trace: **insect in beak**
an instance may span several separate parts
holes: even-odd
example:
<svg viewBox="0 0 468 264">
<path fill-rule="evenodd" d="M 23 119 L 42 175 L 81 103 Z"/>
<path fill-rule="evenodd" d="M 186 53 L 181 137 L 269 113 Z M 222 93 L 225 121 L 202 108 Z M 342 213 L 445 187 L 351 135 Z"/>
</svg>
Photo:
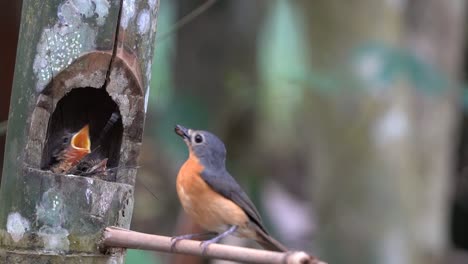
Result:
<svg viewBox="0 0 468 264">
<path fill-rule="evenodd" d="M 175 133 L 182 137 L 185 140 L 189 140 L 190 138 L 189 133 L 189 129 L 186 128 L 180 125 L 176 125 L 175 128 Z"/>
</svg>

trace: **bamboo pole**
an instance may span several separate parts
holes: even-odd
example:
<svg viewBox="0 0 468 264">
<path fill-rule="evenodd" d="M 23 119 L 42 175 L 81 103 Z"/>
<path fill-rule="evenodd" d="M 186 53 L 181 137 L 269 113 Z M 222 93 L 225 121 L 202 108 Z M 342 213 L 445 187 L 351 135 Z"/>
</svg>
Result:
<svg viewBox="0 0 468 264">
<path fill-rule="evenodd" d="M 114 227 L 108 227 L 104 230 L 102 244 L 106 248 L 113 247 L 139 249 L 173 253 L 179 253 L 233 261 L 261 264 L 280 264 L 284 263 L 291 264 L 327 264 L 302 251 L 281 253 L 277 252 L 239 247 L 217 244 L 211 244 L 203 256 L 200 241 L 188 240 L 179 241 L 173 252 L 171 249 L 171 238 L 166 236 L 152 235 Z"/>
<path fill-rule="evenodd" d="M 125 263 L 125 251 L 109 255 L 102 254 L 97 247 L 102 230 L 107 226 L 112 225 L 128 228 L 132 217 L 134 186 L 146 112 L 145 98 L 148 98 L 150 77 L 159 1 L 147 0 L 100 0 L 86 1 L 46 0 L 42 1 L 24 0 L 7 130 L 6 151 L 0 194 L 0 263 L 21 263 L 48 264 L 63 263 L 74 264 Z M 51 165 L 61 147 L 53 141 L 63 142 L 68 132 L 76 131 L 85 125 L 89 125 L 91 146 L 99 151 L 99 160 L 107 160 L 107 172 L 86 177 L 51 171 Z M 119 112 L 119 118 L 99 144 L 99 136 L 109 117 L 115 112 Z"/>
</svg>

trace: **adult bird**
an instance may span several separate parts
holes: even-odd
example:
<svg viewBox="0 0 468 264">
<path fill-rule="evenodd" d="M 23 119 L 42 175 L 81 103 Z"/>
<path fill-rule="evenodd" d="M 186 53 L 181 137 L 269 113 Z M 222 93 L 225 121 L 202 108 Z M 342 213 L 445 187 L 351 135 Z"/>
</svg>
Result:
<svg viewBox="0 0 468 264">
<path fill-rule="evenodd" d="M 211 232 L 202 235 L 211 234 L 217 235 L 213 238 L 202 242 L 201 244 L 204 254 L 209 244 L 218 242 L 218 241 L 231 234 L 255 240 L 265 249 L 284 252 L 289 251 L 286 247 L 270 236 L 265 227 L 258 211 L 247 195 L 236 181 L 225 168 L 226 150 L 222 141 L 215 135 L 207 131 L 189 129 L 177 124 L 174 131 L 182 137 L 189 149 L 189 157 L 180 169 L 176 182 L 177 191 L 181 204 L 190 217 L 203 228 Z M 203 234 L 188 234 L 172 238 L 172 249 L 174 249 L 177 242 L 183 239 L 190 239 Z"/>
</svg>

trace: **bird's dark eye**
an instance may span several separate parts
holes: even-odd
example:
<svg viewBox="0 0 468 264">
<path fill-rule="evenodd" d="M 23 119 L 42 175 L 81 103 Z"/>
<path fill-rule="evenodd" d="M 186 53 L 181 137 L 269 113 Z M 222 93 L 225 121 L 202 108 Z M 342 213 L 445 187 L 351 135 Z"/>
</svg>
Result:
<svg viewBox="0 0 468 264">
<path fill-rule="evenodd" d="M 196 134 L 194 139 L 195 143 L 202 143 L 203 139 L 203 138 L 200 134 Z"/>
</svg>

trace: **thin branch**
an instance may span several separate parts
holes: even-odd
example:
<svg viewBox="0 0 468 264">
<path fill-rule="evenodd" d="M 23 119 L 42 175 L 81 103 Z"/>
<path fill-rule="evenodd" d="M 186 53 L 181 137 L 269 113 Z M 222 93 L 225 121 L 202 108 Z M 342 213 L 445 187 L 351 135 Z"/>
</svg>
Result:
<svg viewBox="0 0 468 264">
<path fill-rule="evenodd" d="M 115 227 L 107 227 L 104 231 L 103 238 L 101 243 L 105 248 L 110 247 L 128 248 L 166 252 L 173 253 L 178 253 L 201 256 L 212 258 L 249 263 L 266 264 L 327 264 L 303 252 L 290 252 L 284 253 L 262 250 L 239 247 L 217 244 L 212 244 L 208 247 L 205 255 L 202 254 L 202 250 L 200 246 L 200 241 L 188 240 L 183 240 L 178 242 L 174 251 L 171 251 L 171 238 L 163 236 L 153 235 L 132 231 Z"/>
<path fill-rule="evenodd" d="M 217 0 L 208 0 L 202 4 L 183 17 L 178 21 L 167 31 L 158 36 L 157 37 L 157 41 L 159 41 L 167 37 L 187 24 L 199 16 L 207 10 L 213 5 L 215 4 Z"/>
</svg>

